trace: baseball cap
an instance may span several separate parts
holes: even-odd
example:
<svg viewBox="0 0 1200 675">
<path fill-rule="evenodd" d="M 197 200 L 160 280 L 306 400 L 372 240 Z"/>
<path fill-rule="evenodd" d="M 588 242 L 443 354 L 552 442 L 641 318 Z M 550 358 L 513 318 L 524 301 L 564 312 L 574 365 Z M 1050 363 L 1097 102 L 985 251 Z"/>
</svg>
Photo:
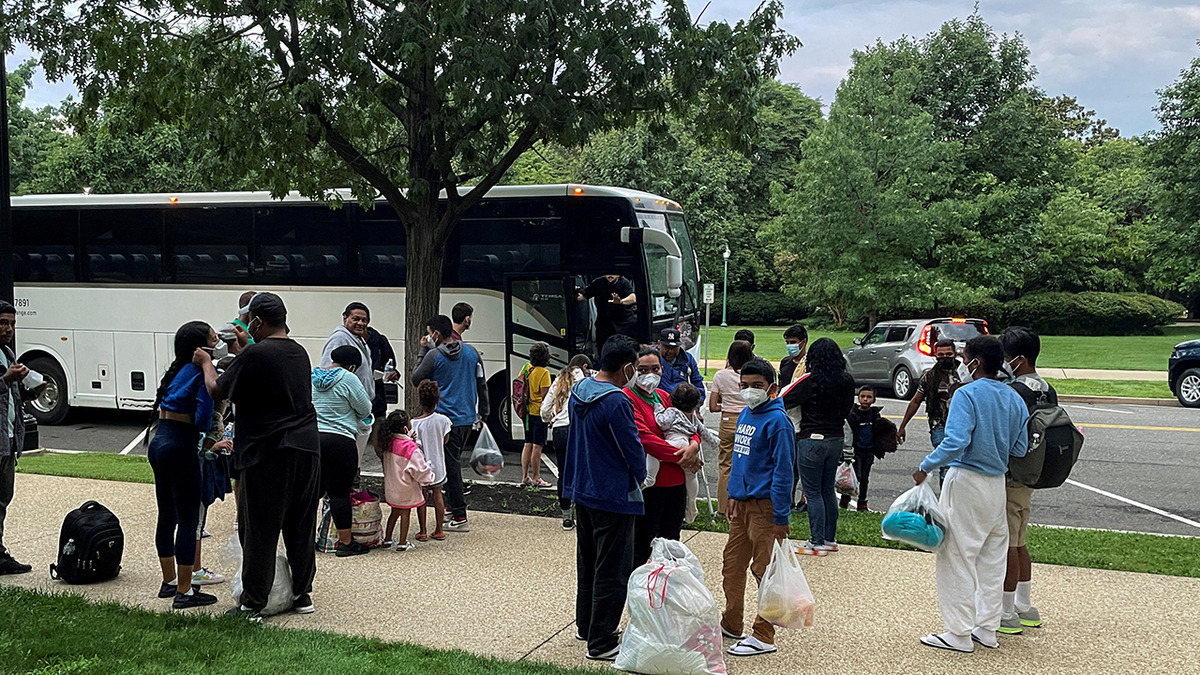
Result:
<svg viewBox="0 0 1200 675">
<path fill-rule="evenodd" d="M 672 328 L 666 328 L 661 331 L 659 341 L 661 345 L 673 347 L 681 345 L 681 336 L 679 330 Z"/>
</svg>

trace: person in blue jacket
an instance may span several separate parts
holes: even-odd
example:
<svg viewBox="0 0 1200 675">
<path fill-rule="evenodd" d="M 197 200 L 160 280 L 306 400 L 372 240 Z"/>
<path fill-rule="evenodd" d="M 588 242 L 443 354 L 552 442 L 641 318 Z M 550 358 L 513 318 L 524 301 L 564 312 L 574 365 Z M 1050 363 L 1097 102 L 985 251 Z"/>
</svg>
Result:
<svg viewBox="0 0 1200 675">
<path fill-rule="evenodd" d="M 689 353 L 683 350 L 680 331 L 674 328 L 666 328 L 661 331 L 657 345 L 661 364 L 661 377 L 659 388 L 670 394 L 680 383 L 689 382 L 699 390 L 702 403 L 705 397 L 704 377 L 699 368 L 696 359 Z"/>
<path fill-rule="evenodd" d="M 722 635 L 739 641 L 727 651 L 732 656 L 751 656 L 775 652 L 773 625 L 760 616 L 756 617 L 751 637 L 743 634 L 746 570 L 748 565 L 757 582 L 761 580 L 771 559 L 774 541 L 789 538 L 793 474 L 795 431 L 781 400 L 774 397 L 778 390 L 774 367 L 763 359 L 754 359 L 743 366 L 740 372 L 741 396 L 747 405 L 738 417 L 728 489 L 729 500 L 726 506 L 730 529 L 724 552 L 722 574 L 726 606 L 721 621 Z"/>
<path fill-rule="evenodd" d="M 644 513 L 641 485 L 647 474 L 645 453 L 638 436 L 632 403 L 622 390 L 634 376 L 639 346 L 633 338 L 617 335 L 606 341 L 599 362 L 600 371 L 593 377 L 580 382 L 573 388 L 569 405 L 571 429 L 567 439 L 565 468 L 561 481 L 563 497 L 576 504 L 577 568 L 576 623 L 580 640 L 587 640 L 587 659 L 613 662 L 619 652 L 618 627 L 626 600 L 628 582 L 634 567 L 634 529 L 636 518 Z"/>
</svg>

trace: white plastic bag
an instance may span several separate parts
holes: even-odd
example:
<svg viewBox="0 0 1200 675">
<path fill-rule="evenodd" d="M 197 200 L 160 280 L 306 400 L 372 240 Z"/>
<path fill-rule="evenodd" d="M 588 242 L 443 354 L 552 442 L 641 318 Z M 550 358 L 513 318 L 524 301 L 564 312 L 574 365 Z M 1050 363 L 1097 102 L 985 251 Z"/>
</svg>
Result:
<svg viewBox="0 0 1200 675">
<path fill-rule="evenodd" d="M 773 548 L 772 558 L 759 585 L 758 615 L 776 626 L 787 628 L 812 627 L 814 618 L 815 601 L 791 544 L 776 539 Z"/>
<path fill-rule="evenodd" d="M 936 550 L 944 540 L 947 522 L 940 509 L 938 499 L 927 479 L 899 496 L 888 509 L 881 524 L 882 534 L 885 539 L 900 541 L 924 550 Z"/>
<path fill-rule="evenodd" d="M 292 589 L 292 577 L 286 554 L 281 550 L 277 550 L 274 581 L 268 597 L 267 604 L 260 613 L 265 616 L 280 614 L 291 609 L 295 600 Z M 244 563 L 243 559 L 242 548 L 236 534 L 231 536 L 230 541 L 226 548 L 226 552 L 237 565 L 237 571 L 230 580 L 230 587 L 233 601 L 240 605 L 243 590 L 242 579 Z"/>
<path fill-rule="evenodd" d="M 839 465 L 835 478 L 835 485 L 836 491 L 840 494 L 854 497 L 859 494 L 859 483 L 851 462 L 845 461 Z"/>
<path fill-rule="evenodd" d="M 703 574 L 696 556 L 682 543 L 659 538 L 654 540 L 650 562 L 635 569 L 629 580 L 627 605 L 630 617 L 615 665 L 617 669 L 652 675 L 722 675 L 726 673 L 719 622 L 720 616 L 715 600 L 702 581 Z"/>
<path fill-rule="evenodd" d="M 481 427 L 480 433 L 469 460 L 470 465 L 477 474 L 489 478 L 493 478 L 503 469 L 504 461 L 499 445 L 486 424 Z"/>
</svg>

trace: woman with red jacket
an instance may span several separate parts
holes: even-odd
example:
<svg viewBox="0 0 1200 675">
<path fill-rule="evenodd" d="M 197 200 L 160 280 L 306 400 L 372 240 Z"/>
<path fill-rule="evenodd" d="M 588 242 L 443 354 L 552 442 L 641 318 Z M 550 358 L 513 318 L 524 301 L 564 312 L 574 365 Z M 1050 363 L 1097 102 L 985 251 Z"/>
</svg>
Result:
<svg viewBox="0 0 1200 675">
<path fill-rule="evenodd" d="M 646 454 L 662 462 L 654 486 L 643 489 L 644 514 L 638 517 L 635 524 L 634 543 L 634 565 L 639 565 L 649 559 L 652 540 L 657 537 L 679 540 L 686 508 L 686 490 L 683 470 L 698 471 L 701 465 L 699 438 L 694 438 L 689 446 L 681 450 L 669 444 L 656 422 L 654 411 L 656 403 L 666 407 L 671 407 L 670 395 L 657 387 L 661 377 L 661 363 L 658 352 L 650 348 L 643 348 L 639 354 L 635 378 L 624 391 L 634 406 L 634 415 L 639 437 Z"/>
</svg>

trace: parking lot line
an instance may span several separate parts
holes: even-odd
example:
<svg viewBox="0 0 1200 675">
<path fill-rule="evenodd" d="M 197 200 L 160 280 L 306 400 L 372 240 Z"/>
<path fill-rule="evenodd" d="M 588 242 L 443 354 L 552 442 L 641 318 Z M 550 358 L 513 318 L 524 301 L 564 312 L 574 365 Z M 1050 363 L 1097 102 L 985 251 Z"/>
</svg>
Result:
<svg viewBox="0 0 1200 675">
<path fill-rule="evenodd" d="M 1067 479 L 1066 483 L 1101 495 L 1151 512 L 1187 525 L 1200 529 L 1200 523 L 1149 505 L 1088 485 L 1079 482 L 1071 479 Z"/>
</svg>

